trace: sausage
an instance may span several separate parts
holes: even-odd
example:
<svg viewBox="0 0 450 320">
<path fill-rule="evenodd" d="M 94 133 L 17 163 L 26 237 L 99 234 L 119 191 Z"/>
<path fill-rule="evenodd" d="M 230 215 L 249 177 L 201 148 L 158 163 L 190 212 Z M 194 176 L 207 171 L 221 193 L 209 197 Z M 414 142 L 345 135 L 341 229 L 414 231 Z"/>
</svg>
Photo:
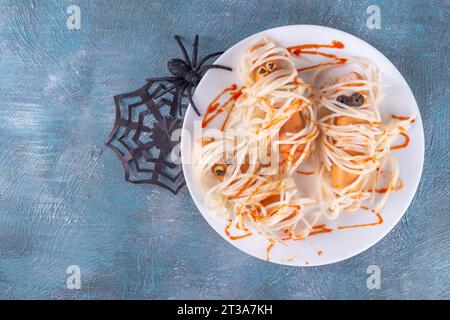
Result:
<svg viewBox="0 0 450 320">
<path fill-rule="evenodd" d="M 305 124 L 300 113 L 301 112 L 295 112 L 291 117 L 280 129 L 279 138 L 281 140 L 287 139 L 288 137 L 287 133 L 295 133 L 300 131 L 304 128 Z M 291 149 L 293 145 L 291 144 L 280 144 L 279 148 L 282 162 L 283 163 L 287 162 L 289 155 Z M 305 144 L 298 146 L 294 154 L 294 161 L 300 157 L 305 148 Z"/>
<path fill-rule="evenodd" d="M 342 189 L 346 187 L 355 181 L 359 176 L 348 172 L 333 164 L 332 169 L 332 186 L 338 189 Z M 335 125 L 342 126 L 350 125 L 355 124 L 363 124 L 368 122 L 360 119 L 345 116 L 335 118 Z M 354 80 L 362 80 L 363 78 L 357 72 L 351 72 L 338 78 L 338 82 L 348 82 Z M 349 154 L 353 155 L 357 155 L 361 153 L 350 150 L 346 150 Z M 354 84 L 349 86 L 361 86 L 364 84 Z"/>
</svg>

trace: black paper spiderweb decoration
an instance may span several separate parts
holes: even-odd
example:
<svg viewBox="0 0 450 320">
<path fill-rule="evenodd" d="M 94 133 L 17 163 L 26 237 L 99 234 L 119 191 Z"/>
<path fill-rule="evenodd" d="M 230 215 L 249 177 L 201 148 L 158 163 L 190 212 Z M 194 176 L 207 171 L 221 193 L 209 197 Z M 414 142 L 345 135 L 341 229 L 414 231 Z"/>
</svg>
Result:
<svg viewBox="0 0 450 320">
<path fill-rule="evenodd" d="M 195 37 L 192 59 L 190 60 L 179 36 L 174 36 L 182 51 L 185 60 L 171 59 L 168 63 L 168 67 L 173 76 L 169 77 L 149 78 L 144 86 L 132 92 L 117 95 L 114 97 L 116 116 L 113 128 L 109 135 L 105 144 L 113 150 L 123 164 L 125 175 L 125 180 L 137 184 L 147 183 L 159 186 L 177 194 L 185 184 L 179 156 L 174 149 L 179 143 L 180 134 L 175 131 L 181 129 L 183 117 L 189 101 L 199 115 L 192 98 L 192 90 L 198 83 L 206 71 L 212 68 L 230 70 L 232 69 L 224 66 L 205 64 L 211 58 L 219 55 L 223 52 L 218 52 L 205 56 L 197 65 L 198 36 Z"/>
</svg>

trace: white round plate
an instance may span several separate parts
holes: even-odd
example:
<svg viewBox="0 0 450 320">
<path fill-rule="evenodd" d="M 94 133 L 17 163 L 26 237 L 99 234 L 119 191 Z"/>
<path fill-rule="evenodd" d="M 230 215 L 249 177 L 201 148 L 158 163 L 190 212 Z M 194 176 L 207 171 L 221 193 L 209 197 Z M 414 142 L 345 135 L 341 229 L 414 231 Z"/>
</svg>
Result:
<svg viewBox="0 0 450 320">
<path fill-rule="evenodd" d="M 286 47 L 296 45 L 310 43 L 328 44 L 337 39 L 345 44 L 345 48 L 338 51 L 333 49 L 329 51 L 346 55 L 364 57 L 374 61 L 382 74 L 385 97 L 381 103 L 383 119 L 388 119 L 391 114 L 404 115 L 416 114 L 416 119 L 408 133 L 411 139 L 408 148 L 393 151 L 392 155 L 400 162 L 400 176 L 404 183 L 403 188 L 391 194 L 381 214 L 385 222 L 376 226 L 339 230 L 335 228 L 338 224 L 352 225 L 371 222 L 377 218 L 362 210 L 355 213 L 343 214 L 335 221 L 327 222 L 327 227 L 334 228 L 333 232 L 315 235 L 300 241 L 288 241 L 285 246 L 276 243 L 270 253 L 270 261 L 281 264 L 300 266 L 314 266 L 334 263 L 351 257 L 367 249 L 382 239 L 399 221 L 407 209 L 417 189 L 422 171 L 424 155 L 424 136 L 421 118 L 416 101 L 406 81 L 392 63 L 380 52 L 364 41 L 352 35 L 332 28 L 310 25 L 292 25 L 267 30 L 249 37 L 227 50 L 215 63 L 232 67 L 234 71 L 211 70 L 203 77 L 195 92 L 194 99 L 201 113 L 205 114 L 208 104 L 225 88 L 234 83 L 243 84 L 236 71 L 245 51 L 264 34 Z M 266 260 L 267 239 L 256 233 L 249 237 L 238 240 L 230 240 L 224 233 L 226 222 L 224 218 L 208 211 L 203 202 L 204 192 L 196 185 L 189 159 L 194 141 L 194 121 L 201 120 L 190 106 L 184 120 L 181 142 L 181 153 L 186 183 L 196 205 L 206 220 L 222 237 L 241 250 L 258 258 Z M 311 56 L 311 65 L 320 58 Z M 220 121 L 212 122 L 209 126 L 219 126 Z"/>
</svg>

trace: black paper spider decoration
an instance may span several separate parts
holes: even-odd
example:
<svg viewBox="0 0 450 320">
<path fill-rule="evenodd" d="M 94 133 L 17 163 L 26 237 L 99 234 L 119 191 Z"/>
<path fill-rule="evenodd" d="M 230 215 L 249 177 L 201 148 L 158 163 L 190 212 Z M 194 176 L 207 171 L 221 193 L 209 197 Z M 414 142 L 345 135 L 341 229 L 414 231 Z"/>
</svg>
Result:
<svg viewBox="0 0 450 320">
<path fill-rule="evenodd" d="M 188 58 L 187 53 L 178 36 L 174 36 L 183 52 L 186 60 L 176 59 L 169 60 L 168 67 L 174 77 L 150 78 L 144 86 L 134 91 L 114 96 L 115 108 L 116 112 L 114 126 L 105 143 L 117 156 L 122 163 L 125 174 L 125 180 L 137 184 L 147 183 L 159 186 L 177 194 L 185 184 L 177 148 L 180 136 L 178 130 L 182 125 L 183 110 L 191 103 L 195 111 L 199 114 L 192 100 L 192 91 L 206 71 L 212 68 L 231 70 L 227 67 L 215 65 L 204 65 L 211 57 L 218 56 L 221 52 L 214 53 L 206 56 L 197 64 L 198 36 L 195 37 L 192 60 Z"/>
<path fill-rule="evenodd" d="M 230 67 L 214 64 L 204 64 L 210 59 L 222 54 L 224 52 L 217 52 L 207 55 L 201 59 L 197 65 L 198 46 L 199 36 L 196 34 L 193 46 L 192 60 L 190 59 L 186 49 L 183 44 L 179 36 L 175 35 L 174 37 L 184 56 L 184 60 L 176 58 L 169 60 L 167 65 L 170 72 L 173 76 L 169 77 L 151 78 L 145 79 L 148 81 L 167 81 L 173 84 L 168 87 L 157 95 L 155 99 L 160 97 L 169 92 L 178 88 L 182 88 L 181 91 L 183 94 L 187 90 L 187 95 L 190 103 L 196 112 L 200 117 L 200 114 L 192 98 L 193 92 L 192 93 L 193 88 L 197 86 L 205 73 L 207 71 L 214 68 L 232 71 Z"/>
</svg>

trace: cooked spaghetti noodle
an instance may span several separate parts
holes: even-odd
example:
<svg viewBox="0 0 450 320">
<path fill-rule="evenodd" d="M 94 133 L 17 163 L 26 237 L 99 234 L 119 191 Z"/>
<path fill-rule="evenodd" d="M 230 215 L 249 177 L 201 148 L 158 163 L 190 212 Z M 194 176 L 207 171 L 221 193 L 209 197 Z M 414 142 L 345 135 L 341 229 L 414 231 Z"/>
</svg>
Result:
<svg viewBox="0 0 450 320">
<path fill-rule="evenodd" d="M 409 140 L 405 132 L 414 120 L 414 116 L 406 117 L 394 116 L 387 124 L 383 123 L 379 105 L 383 96 L 380 73 L 370 60 L 355 58 L 336 58 L 334 63 L 323 63 L 309 67 L 297 68 L 291 58 L 312 52 L 299 49 L 312 47 L 343 48 L 343 43 L 335 42 L 330 45 L 307 45 L 291 47 L 290 51 L 265 37 L 249 49 L 244 56 L 238 72 L 244 85 L 240 88 L 236 85 L 226 88 L 208 107 L 202 123 L 203 129 L 222 112 L 227 112 L 220 129 L 207 129 L 196 145 L 196 177 L 206 190 L 204 200 L 209 209 L 225 217 L 228 223 L 224 231 L 231 240 L 246 238 L 256 231 L 269 239 L 268 254 L 275 241 L 300 240 L 310 235 L 328 233 L 334 230 L 326 227 L 326 219 L 335 219 L 344 211 L 354 211 L 371 205 L 371 210 L 378 218 L 377 222 L 348 226 L 338 226 L 337 230 L 380 224 L 383 222 L 380 212 L 391 192 L 399 186 L 399 167 L 397 161 L 389 155 L 390 151 L 406 146 Z M 311 197 L 305 197 L 300 193 L 291 177 L 307 158 L 312 158 L 314 170 L 310 172 L 297 171 L 314 179 L 317 193 Z M 346 68 L 352 67 L 352 72 L 342 74 L 333 81 L 319 82 L 321 78 L 330 79 L 333 72 L 339 71 L 344 64 Z M 310 85 L 299 78 L 298 72 L 315 69 Z M 405 136 L 405 142 L 401 145 L 392 146 L 393 141 L 400 135 Z M 389 178 L 386 186 L 380 187 L 382 175 L 388 173 Z M 229 98 L 224 103 L 218 101 L 228 94 Z M 336 57 L 329 54 L 321 54 L 326 57 Z"/>
<path fill-rule="evenodd" d="M 315 121 L 316 117 L 312 102 L 308 98 L 312 90 L 299 79 L 295 66 L 291 59 L 287 50 L 268 39 L 263 39 L 248 50 L 243 59 L 239 72 L 244 84 L 239 96 L 228 116 L 226 125 L 223 131 L 218 130 L 206 131 L 201 142 L 201 161 L 198 161 L 199 178 L 207 188 L 205 202 L 208 207 L 223 215 L 231 221 L 226 230 L 230 237 L 236 237 L 229 228 L 233 227 L 235 233 L 242 235 L 249 234 L 247 225 L 269 238 L 278 241 L 287 234 L 296 239 L 305 238 L 316 222 L 317 216 L 306 217 L 302 207 L 315 203 L 313 199 L 301 197 L 293 181 L 290 177 L 301 162 L 307 158 L 311 151 L 311 146 L 319 131 Z"/>
<path fill-rule="evenodd" d="M 397 136 L 405 132 L 415 117 L 409 117 L 393 119 L 387 124 L 383 124 L 379 106 L 382 95 L 381 77 L 375 65 L 370 61 L 363 59 L 351 59 L 352 66 L 359 72 L 354 71 L 341 76 L 333 83 L 322 86 L 316 90 L 318 112 L 322 113 L 319 120 L 321 135 L 317 142 L 320 161 L 318 169 L 317 189 L 318 201 L 321 205 L 322 213 L 330 219 L 336 219 L 342 211 L 353 211 L 361 208 L 363 201 L 369 200 L 374 212 L 378 213 L 397 184 L 399 176 L 399 169 L 397 161 L 389 156 L 392 143 Z M 380 199 L 376 199 L 376 191 L 380 182 L 380 172 L 390 172 L 390 177 L 386 191 Z M 358 106 L 352 106 L 339 101 L 339 97 L 350 96 L 356 92 L 362 95 L 364 102 Z M 330 71 L 336 67 L 324 70 Z"/>
</svg>

